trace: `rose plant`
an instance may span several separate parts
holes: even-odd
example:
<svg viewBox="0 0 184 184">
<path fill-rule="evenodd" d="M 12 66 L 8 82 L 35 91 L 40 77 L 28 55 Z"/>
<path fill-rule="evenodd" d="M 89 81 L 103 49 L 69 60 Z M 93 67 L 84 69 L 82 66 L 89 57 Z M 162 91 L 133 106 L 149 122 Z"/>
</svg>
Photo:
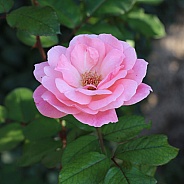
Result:
<svg viewBox="0 0 184 184">
<path fill-rule="evenodd" d="M 26 183 L 37 183 L 42 184 L 41 176 L 36 172 L 44 168 L 40 165 L 32 170 L 22 169 L 22 179 L 20 175 L 20 168 L 42 163 L 47 168 L 51 168 L 47 172 L 54 171 L 57 175 L 58 184 L 113 184 L 119 183 L 126 184 L 153 184 L 157 182 L 154 178 L 157 166 L 165 164 L 177 156 L 178 149 L 169 145 L 165 135 L 140 135 L 142 130 L 151 128 L 151 122 L 146 122 L 143 117 L 126 113 L 124 106 L 132 105 L 146 98 L 152 90 L 150 86 L 143 82 L 147 69 L 147 62 L 143 59 L 138 59 L 134 48 L 126 42 L 120 40 L 129 40 L 132 44 L 138 38 L 159 38 L 165 35 L 164 27 L 156 16 L 145 13 L 143 9 L 139 7 L 139 3 L 156 4 L 162 0 L 128 0 L 124 1 L 118 0 L 92 0 L 79 1 L 69 0 L 65 1 L 49 0 L 31 0 L 32 5 L 21 6 L 22 2 L 12 6 L 18 1 L 8 0 L 0 0 L 0 19 L 5 19 L 10 27 L 17 29 L 16 37 L 25 44 L 38 49 L 43 62 L 35 65 L 34 76 L 40 84 L 35 83 L 34 90 L 37 86 L 35 91 L 25 88 L 17 88 L 6 95 L 4 105 L 0 106 L 0 152 L 4 158 L 10 158 L 6 156 L 13 154 L 12 161 L 13 168 L 7 174 L 7 165 L 1 158 L 0 166 L 1 170 L 0 177 L 1 182 L 17 184 Z M 8 52 L 3 39 L 3 57 Z M 24 77 L 16 77 L 22 72 L 18 72 L 12 76 L 19 80 Z M 2 86 L 7 86 L 8 80 L 2 79 Z M 44 48 L 53 47 L 48 51 L 47 60 Z M 63 45 L 70 45 L 67 47 L 58 45 L 60 39 Z M 2 65 L 5 70 L 11 62 L 6 65 Z M 3 181 L 6 174 L 9 176 Z M 29 56 L 30 58 L 30 48 L 28 48 Z M 116 114 L 118 107 L 120 113 Z M 32 171 L 36 173 L 33 178 Z M 61 39 L 60 29 L 63 37 Z M 30 174 L 31 178 L 26 177 Z M 25 58 L 21 56 L 16 58 Z"/>
<path fill-rule="evenodd" d="M 99 35 L 80 35 L 73 38 L 70 43 L 68 48 L 61 46 L 56 46 L 50 49 L 48 53 L 48 61 L 35 65 L 34 75 L 41 84 L 35 91 L 33 96 L 37 107 L 41 114 L 48 117 L 55 118 L 60 118 L 68 114 L 72 114 L 77 119 L 83 123 L 96 127 L 100 127 L 111 122 L 117 122 L 118 120 L 115 110 L 123 105 L 131 105 L 136 103 L 147 97 L 151 90 L 151 87 L 141 82 L 146 75 L 147 63 L 144 59 L 137 59 L 135 49 L 125 42 L 120 41 L 110 34 L 101 34 Z"/>
</svg>

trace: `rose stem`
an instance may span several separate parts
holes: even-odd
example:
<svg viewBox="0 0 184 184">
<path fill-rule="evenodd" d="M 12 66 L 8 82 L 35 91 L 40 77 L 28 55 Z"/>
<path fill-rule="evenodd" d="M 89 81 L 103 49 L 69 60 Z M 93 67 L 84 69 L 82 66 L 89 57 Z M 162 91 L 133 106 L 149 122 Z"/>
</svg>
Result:
<svg viewBox="0 0 184 184">
<path fill-rule="evenodd" d="M 98 136 L 101 149 L 102 153 L 106 154 L 106 150 L 104 145 L 102 136 L 101 131 L 102 130 L 98 127 L 96 127 L 97 134 Z"/>
</svg>

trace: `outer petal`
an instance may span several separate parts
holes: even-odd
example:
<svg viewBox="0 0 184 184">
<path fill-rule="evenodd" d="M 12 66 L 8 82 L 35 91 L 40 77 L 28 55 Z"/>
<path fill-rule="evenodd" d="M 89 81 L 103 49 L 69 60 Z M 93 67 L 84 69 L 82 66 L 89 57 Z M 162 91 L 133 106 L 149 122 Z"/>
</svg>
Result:
<svg viewBox="0 0 184 184">
<path fill-rule="evenodd" d="M 136 103 L 142 100 L 147 97 L 150 93 L 150 91 L 152 91 L 151 87 L 143 83 L 141 83 L 138 87 L 134 96 L 129 100 L 124 103 L 124 105 L 131 105 Z"/>
<path fill-rule="evenodd" d="M 42 95 L 43 100 L 47 102 L 52 106 L 56 108 L 58 110 L 64 113 L 69 114 L 75 114 L 80 112 L 79 110 L 74 107 L 68 106 L 60 102 L 51 92 L 47 91 Z"/>
<path fill-rule="evenodd" d="M 52 47 L 48 52 L 48 62 L 50 66 L 55 67 L 57 66 L 59 61 L 60 61 L 60 57 L 63 53 L 64 55 L 66 51 L 66 48 L 62 46 L 54 46 L 56 47 Z"/>
<path fill-rule="evenodd" d="M 147 66 L 148 63 L 144 60 L 142 59 L 137 59 L 135 64 L 131 71 L 129 71 L 126 77 L 127 79 L 131 79 L 136 81 L 138 85 L 141 84 L 142 81 L 146 74 Z"/>
<path fill-rule="evenodd" d="M 41 85 L 38 87 L 37 87 L 33 94 L 33 97 L 37 108 L 40 113 L 45 116 L 53 118 L 58 118 L 62 117 L 66 115 L 65 113 L 61 112 L 52 106 L 47 102 L 43 100 L 42 96 L 46 91 L 46 89 Z"/>
<path fill-rule="evenodd" d="M 45 76 L 44 69 L 46 66 L 50 66 L 48 64 L 48 62 L 41 62 L 43 63 L 35 64 L 35 69 L 33 73 L 36 79 L 41 83 L 43 76 Z"/>
<path fill-rule="evenodd" d="M 116 113 L 114 109 L 110 110 L 101 112 L 99 112 L 96 114 L 91 115 L 91 114 L 82 113 L 82 112 L 78 114 L 75 114 L 74 117 L 80 121 L 85 124 L 87 124 L 91 126 L 97 127 L 101 127 L 102 125 L 107 124 L 111 122 L 114 123 L 118 121 L 118 119 Z"/>
<path fill-rule="evenodd" d="M 125 42 L 122 43 L 126 44 L 125 48 L 126 47 L 126 48 L 123 52 L 125 56 L 124 61 L 123 60 L 122 65 L 124 65 L 124 68 L 122 68 L 128 70 L 132 69 L 136 61 L 137 57 L 136 53 L 134 48 L 130 46 L 128 48 L 127 46 L 128 44 Z"/>
</svg>

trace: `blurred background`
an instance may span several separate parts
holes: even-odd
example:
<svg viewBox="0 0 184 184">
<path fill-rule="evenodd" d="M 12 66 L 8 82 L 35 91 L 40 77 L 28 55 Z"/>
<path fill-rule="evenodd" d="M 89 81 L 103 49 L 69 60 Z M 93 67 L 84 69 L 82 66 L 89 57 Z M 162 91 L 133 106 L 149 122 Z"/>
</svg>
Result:
<svg viewBox="0 0 184 184">
<path fill-rule="evenodd" d="M 157 15 L 166 28 L 166 36 L 160 39 L 152 39 L 148 40 L 140 37 L 137 38 L 135 45 L 139 58 L 143 58 L 149 62 L 147 75 L 145 80 L 153 89 L 153 93 L 145 100 L 138 105 L 136 111 L 144 115 L 147 119 L 152 121 L 152 128 L 148 133 L 162 133 L 167 135 L 170 144 L 180 149 L 179 155 L 175 159 L 165 166 L 159 167 L 156 176 L 159 184 L 184 184 L 184 148 L 184 64 L 184 0 L 166 0 L 156 6 L 142 4 L 141 7 L 144 8 L 145 12 Z M 0 103 L 2 106 L 5 97 L 9 92 L 17 87 L 27 87 L 34 90 L 38 84 L 34 78 L 32 73 L 34 69 L 34 64 L 43 61 L 37 49 L 25 45 L 17 38 L 15 30 L 11 28 L 7 25 L 6 20 L 1 17 L 0 22 Z M 18 168 L 14 162 L 21 151 L 18 147 L 11 152 L 4 152 L 0 154 L 1 158 L 0 163 L 0 183 L 5 184 L 53 184 L 57 183 L 57 170 L 53 169 L 47 169 L 40 164 L 36 164 L 32 167 Z M 65 44 L 63 40 L 65 40 L 67 36 L 71 34 L 71 30 L 64 26 L 61 29 L 63 34 L 59 36 L 59 44 Z M 16 0 L 14 7 L 15 9 L 24 5 L 29 5 L 29 1 L 22 0 Z M 136 109 L 132 106 L 133 111 Z"/>
</svg>

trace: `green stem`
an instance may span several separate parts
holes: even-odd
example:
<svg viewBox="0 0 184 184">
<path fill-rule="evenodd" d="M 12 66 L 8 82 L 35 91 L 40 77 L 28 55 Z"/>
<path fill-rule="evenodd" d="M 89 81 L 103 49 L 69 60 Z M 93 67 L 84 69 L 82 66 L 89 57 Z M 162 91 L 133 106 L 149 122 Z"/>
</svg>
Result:
<svg viewBox="0 0 184 184">
<path fill-rule="evenodd" d="M 103 139 L 101 132 L 101 129 L 98 127 L 96 127 L 97 134 L 98 136 L 101 149 L 102 153 L 107 154 L 106 151 L 104 144 Z"/>
</svg>

